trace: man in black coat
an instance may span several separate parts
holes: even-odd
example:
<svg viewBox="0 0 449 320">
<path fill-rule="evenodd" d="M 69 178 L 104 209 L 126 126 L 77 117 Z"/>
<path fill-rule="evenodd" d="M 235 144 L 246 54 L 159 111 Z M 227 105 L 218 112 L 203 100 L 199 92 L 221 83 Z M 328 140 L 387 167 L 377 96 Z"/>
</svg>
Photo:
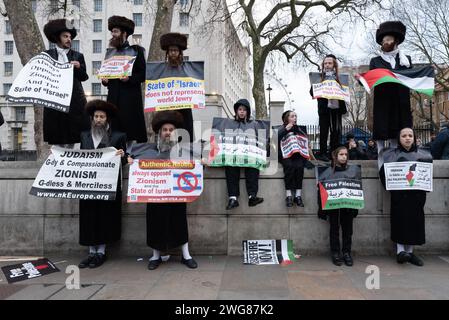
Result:
<svg viewBox="0 0 449 320">
<path fill-rule="evenodd" d="M 4 120 L 3 116 L 1 112 L 1 109 L 0 112 L 0 127 L 4 124 Z M 1 155 L 2 149 L 1 144 L 1 140 L 0 142 L 0 157 Z"/>
<path fill-rule="evenodd" d="M 125 52 L 128 56 L 131 52 L 136 58 L 132 71 L 132 76 L 119 79 L 102 79 L 102 84 L 108 87 L 108 94 L 107 101 L 118 107 L 118 115 L 114 120 L 112 124 L 112 128 L 126 133 L 128 141 L 147 142 L 147 135 L 145 123 L 141 84 L 145 81 L 146 73 L 146 66 L 144 54 L 144 50 L 141 46 L 135 45 L 131 46 L 127 40 L 134 32 L 135 25 L 133 21 L 121 16 L 113 16 L 108 19 L 108 28 L 112 35 L 110 42 L 110 46 L 106 55 L 108 56 L 114 53 L 110 52 L 116 50 L 117 54 Z"/>
<path fill-rule="evenodd" d="M 316 158 L 319 160 L 329 161 L 328 154 L 328 136 L 330 131 L 330 153 L 332 153 L 340 144 L 342 132 L 342 115 L 347 114 L 347 109 L 345 101 L 341 100 L 329 100 L 321 97 L 318 101 L 319 127 L 320 127 L 320 155 Z M 321 81 L 330 80 L 335 80 L 340 83 L 338 61 L 335 55 L 330 54 L 325 57 L 322 63 L 321 72 Z M 313 86 L 310 90 L 311 97 L 315 96 L 313 95 Z"/>
<path fill-rule="evenodd" d="M 84 108 L 86 104 L 86 99 L 81 82 L 88 80 L 88 76 L 86 72 L 86 66 L 83 54 L 71 49 L 71 44 L 73 40 L 77 35 L 76 28 L 68 21 L 64 19 L 50 20 L 44 27 L 44 33 L 49 41 L 56 44 L 56 48 L 44 51 L 54 59 L 60 62 L 71 63 L 74 71 L 73 76 L 73 84 L 72 95 L 69 112 L 65 113 L 44 107 L 43 124 L 44 141 L 53 145 L 61 145 L 72 149 L 74 144 L 80 142 L 80 133 L 89 128 L 89 118 L 84 112 Z"/>
<path fill-rule="evenodd" d="M 107 244 L 119 241 L 121 237 L 121 211 L 122 203 L 121 178 L 119 175 L 116 197 L 114 201 L 92 200 L 80 200 L 79 207 L 80 212 L 79 219 L 80 236 L 79 241 L 80 245 L 89 246 L 89 256 L 79 264 L 79 268 L 95 268 L 101 266 L 106 259 L 105 249 Z M 82 132 L 81 135 L 81 149 L 96 149 L 110 147 L 114 147 L 118 150 L 116 155 L 122 157 L 122 164 L 126 163 L 125 153 L 126 151 L 126 134 L 111 129 L 111 119 L 117 115 L 117 108 L 113 105 L 107 102 L 100 100 L 93 100 L 86 105 L 86 111 L 92 118 L 91 130 Z"/>
<path fill-rule="evenodd" d="M 386 140 L 390 141 L 390 147 L 397 147 L 397 139 L 400 129 L 405 127 L 412 128 L 413 124 L 410 101 L 410 89 L 402 85 L 394 83 L 385 83 L 375 87 L 374 92 L 374 102 L 373 115 L 374 119 L 373 126 L 373 138 L 378 141 L 378 149 L 379 153 L 383 148 Z M 406 27 L 402 22 L 396 21 L 389 21 L 381 24 L 376 33 L 376 41 L 381 47 L 381 51 L 380 56 L 373 58 L 370 63 L 370 70 L 381 68 L 392 70 L 402 70 L 412 68 L 411 58 L 403 53 L 398 47 L 405 39 L 406 31 Z"/>
</svg>

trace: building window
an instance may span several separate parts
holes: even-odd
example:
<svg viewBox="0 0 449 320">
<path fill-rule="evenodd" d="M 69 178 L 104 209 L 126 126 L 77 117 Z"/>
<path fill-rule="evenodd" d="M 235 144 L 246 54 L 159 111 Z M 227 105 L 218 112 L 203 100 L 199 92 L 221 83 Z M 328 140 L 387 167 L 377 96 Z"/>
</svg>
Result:
<svg viewBox="0 0 449 320">
<path fill-rule="evenodd" d="M 92 74 L 95 75 L 96 75 L 101 67 L 102 61 L 92 61 Z"/>
<path fill-rule="evenodd" d="M 56 44 L 52 42 L 49 42 L 49 49 L 52 50 L 50 49 L 55 49 L 56 48 Z"/>
<path fill-rule="evenodd" d="M 80 8 L 80 0 L 72 0 L 72 5 L 78 8 L 79 10 Z"/>
<path fill-rule="evenodd" d="M 94 11 L 97 12 L 102 12 L 103 10 L 103 1 L 101 0 L 94 0 Z"/>
<path fill-rule="evenodd" d="M 133 13 L 133 20 L 135 24 L 137 27 L 141 27 L 142 25 L 142 13 Z"/>
<path fill-rule="evenodd" d="M 6 41 L 4 42 L 5 44 L 5 55 L 13 55 L 14 47 L 14 42 L 12 41 Z"/>
<path fill-rule="evenodd" d="M 189 1 L 187 0 L 180 0 L 180 6 L 182 7 L 186 7 L 188 5 Z"/>
<path fill-rule="evenodd" d="M 140 34 L 134 34 L 133 36 L 132 34 L 133 44 L 137 45 L 141 45 L 142 39 L 142 35 Z"/>
<path fill-rule="evenodd" d="M 10 21 L 9 20 L 5 20 L 5 34 L 12 34 L 12 30 Z"/>
<path fill-rule="evenodd" d="M 93 40 L 93 53 L 101 53 L 102 51 L 102 40 Z"/>
<path fill-rule="evenodd" d="M 15 110 L 15 120 L 18 121 L 25 121 L 26 112 L 26 108 L 24 107 L 16 107 Z"/>
<path fill-rule="evenodd" d="M 4 62 L 4 76 L 12 76 L 13 74 L 13 62 Z"/>
<path fill-rule="evenodd" d="M 183 60 L 185 61 L 189 61 L 189 56 L 183 56 Z"/>
<path fill-rule="evenodd" d="M 59 1 L 57 0 L 51 0 L 50 3 L 50 9 L 52 13 L 54 13 L 58 11 L 59 5 Z"/>
<path fill-rule="evenodd" d="M 93 32 L 102 32 L 102 20 L 100 19 L 94 19 L 93 22 Z"/>
<path fill-rule="evenodd" d="M 80 41 L 78 40 L 73 40 L 72 42 L 71 49 L 74 51 L 78 51 L 79 53 L 80 49 Z"/>
<path fill-rule="evenodd" d="M 182 27 L 188 27 L 189 25 L 189 13 L 184 12 L 180 12 L 179 15 L 179 25 Z"/>
<path fill-rule="evenodd" d="M 101 95 L 101 83 L 92 83 L 92 95 L 96 96 Z"/>
<path fill-rule="evenodd" d="M 31 2 L 32 8 L 32 10 L 35 14 L 37 10 L 37 0 L 32 0 Z"/>
<path fill-rule="evenodd" d="M 13 131 L 13 150 L 17 151 L 21 151 L 22 150 L 23 138 L 22 128 L 14 128 Z"/>
<path fill-rule="evenodd" d="M 3 86 L 3 95 L 7 95 L 12 85 L 11 83 L 4 83 Z"/>
<path fill-rule="evenodd" d="M 134 5 L 142 5 L 143 4 L 143 0 L 134 0 Z"/>
</svg>

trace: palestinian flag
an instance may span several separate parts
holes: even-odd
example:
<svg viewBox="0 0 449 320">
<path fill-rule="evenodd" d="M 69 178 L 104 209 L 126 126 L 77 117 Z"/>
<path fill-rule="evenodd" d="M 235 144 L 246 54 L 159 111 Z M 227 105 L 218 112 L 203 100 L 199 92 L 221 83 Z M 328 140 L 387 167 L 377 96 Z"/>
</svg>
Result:
<svg viewBox="0 0 449 320">
<path fill-rule="evenodd" d="M 276 264 L 287 265 L 292 264 L 296 259 L 293 250 L 293 240 L 246 240 L 242 241 L 243 253 L 244 259 L 243 264 L 261 265 L 272 265 Z"/>
<path fill-rule="evenodd" d="M 362 74 L 356 75 L 355 78 L 361 82 L 368 93 L 371 93 L 371 90 L 378 85 L 385 83 L 397 83 L 405 86 L 415 91 L 429 96 L 433 96 L 435 85 L 435 73 L 432 66 L 427 66 L 416 68 L 403 70 L 375 69 Z"/>
</svg>

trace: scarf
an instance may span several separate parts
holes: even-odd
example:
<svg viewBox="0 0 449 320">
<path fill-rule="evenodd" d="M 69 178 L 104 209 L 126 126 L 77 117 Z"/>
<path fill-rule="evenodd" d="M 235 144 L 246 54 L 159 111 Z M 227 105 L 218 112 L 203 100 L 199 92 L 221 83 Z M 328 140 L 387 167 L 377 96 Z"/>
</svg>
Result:
<svg viewBox="0 0 449 320">
<path fill-rule="evenodd" d="M 56 46 L 56 48 L 58 55 L 58 62 L 67 63 L 69 62 L 67 55 L 70 49 L 66 49 Z"/>
<path fill-rule="evenodd" d="M 394 69 L 396 68 L 396 56 L 399 54 L 400 65 L 405 67 L 410 68 L 410 62 L 406 55 L 405 55 L 403 51 L 399 50 L 399 48 L 396 48 L 396 49 L 390 52 L 385 52 L 381 50 L 380 55 L 384 61 L 389 62 L 393 70 Z"/>
</svg>

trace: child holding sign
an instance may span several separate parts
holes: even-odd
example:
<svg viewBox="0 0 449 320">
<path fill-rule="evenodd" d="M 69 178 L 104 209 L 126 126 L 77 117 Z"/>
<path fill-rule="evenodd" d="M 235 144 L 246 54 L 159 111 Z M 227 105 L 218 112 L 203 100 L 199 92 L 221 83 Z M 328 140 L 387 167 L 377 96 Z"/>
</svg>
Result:
<svg viewBox="0 0 449 320">
<path fill-rule="evenodd" d="M 304 167 L 308 159 L 310 158 L 309 153 L 308 139 L 306 133 L 301 130 L 297 124 L 297 114 L 290 110 L 283 113 L 282 117 L 283 123 L 279 130 L 278 135 L 279 148 L 278 149 L 278 157 L 284 168 L 284 179 L 286 191 L 286 207 L 293 207 L 294 202 L 300 207 L 304 207 L 301 195 L 302 195 L 302 188 L 304 172 Z M 293 192 L 295 192 L 295 195 L 293 199 Z"/>
<path fill-rule="evenodd" d="M 343 263 L 347 266 L 353 266 L 353 261 L 351 251 L 353 228 L 353 220 L 358 214 L 358 210 L 355 209 L 343 208 L 331 210 L 323 210 L 321 197 L 319 193 L 318 200 L 319 204 L 318 215 L 319 218 L 325 220 L 329 217 L 330 227 L 330 242 L 332 263 L 337 266 L 341 266 Z M 348 149 L 343 146 L 332 152 L 332 170 L 331 175 L 327 180 L 337 180 L 340 176 L 344 176 L 343 172 L 349 170 L 348 161 Z M 340 225 L 342 230 L 342 256 L 340 252 L 340 235 L 339 237 Z"/>
</svg>

